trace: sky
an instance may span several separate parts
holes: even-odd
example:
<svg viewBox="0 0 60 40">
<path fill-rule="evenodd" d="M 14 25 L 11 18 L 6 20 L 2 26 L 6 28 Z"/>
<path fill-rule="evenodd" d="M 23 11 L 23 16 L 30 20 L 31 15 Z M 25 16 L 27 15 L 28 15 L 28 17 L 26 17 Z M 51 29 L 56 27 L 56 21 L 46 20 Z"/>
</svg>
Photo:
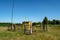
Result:
<svg viewBox="0 0 60 40">
<path fill-rule="evenodd" d="M 47 20 L 51 20 L 55 19 L 60 20 L 60 0 L 14 0 L 14 4 L 13 15 L 13 23 L 22 23 L 23 21 L 27 21 L 38 22 L 42 22 L 45 16 L 49 19 Z M 0 0 L 0 22 L 11 22 L 12 8 L 12 0 Z"/>
</svg>

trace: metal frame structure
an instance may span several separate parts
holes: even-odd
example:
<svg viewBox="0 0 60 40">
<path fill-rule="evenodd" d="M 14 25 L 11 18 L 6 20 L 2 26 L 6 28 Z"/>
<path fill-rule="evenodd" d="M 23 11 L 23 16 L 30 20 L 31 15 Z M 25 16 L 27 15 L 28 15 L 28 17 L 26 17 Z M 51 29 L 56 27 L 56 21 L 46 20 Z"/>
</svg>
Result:
<svg viewBox="0 0 60 40">
<path fill-rule="evenodd" d="M 23 24 L 23 29 L 25 34 L 32 34 L 32 22 L 25 22 L 21 23 Z"/>
</svg>

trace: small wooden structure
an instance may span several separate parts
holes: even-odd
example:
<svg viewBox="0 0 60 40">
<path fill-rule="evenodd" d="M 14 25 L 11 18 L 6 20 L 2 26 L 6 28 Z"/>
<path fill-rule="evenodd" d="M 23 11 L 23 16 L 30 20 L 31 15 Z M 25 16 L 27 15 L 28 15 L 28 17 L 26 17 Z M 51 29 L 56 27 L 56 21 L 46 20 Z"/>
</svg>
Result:
<svg viewBox="0 0 60 40">
<path fill-rule="evenodd" d="M 25 34 L 32 34 L 32 22 L 25 22 L 21 23 L 23 24 L 23 29 Z"/>
</svg>

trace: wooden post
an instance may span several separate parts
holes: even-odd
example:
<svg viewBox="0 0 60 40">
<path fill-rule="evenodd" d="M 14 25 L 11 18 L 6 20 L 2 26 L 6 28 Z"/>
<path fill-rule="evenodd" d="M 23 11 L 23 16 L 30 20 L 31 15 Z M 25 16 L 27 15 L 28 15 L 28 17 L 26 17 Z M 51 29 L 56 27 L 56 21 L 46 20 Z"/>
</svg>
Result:
<svg viewBox="0 0 60 40">
<path fill-rule="evenodd" d="M 14 23 L 13 28 L 14 26 L 14 31 L 16 31 L 16 25 Z"/>
<path fill-rule="evenodd" d="M 43 24 L 43 31 L 45 31 L 45 24 Z"/>
<path fill-rule="evenodd" d="M 46 31 L 48 31 L 47 24 L 46 25 Z"/>
</svg>

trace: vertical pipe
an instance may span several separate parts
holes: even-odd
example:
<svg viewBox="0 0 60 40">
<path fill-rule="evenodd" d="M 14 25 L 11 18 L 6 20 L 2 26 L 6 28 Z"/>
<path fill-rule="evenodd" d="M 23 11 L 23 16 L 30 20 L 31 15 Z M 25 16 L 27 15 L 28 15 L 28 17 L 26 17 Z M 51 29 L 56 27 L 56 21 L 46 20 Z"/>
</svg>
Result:
<svg viewBox="0 0 60 40">
<path fill-rule="evenodd" d="M 32 22 L 30 25 L 30 34 L 32 34 Z"/>
<path fill-rule="evenodd" d="M 11 19 L 11 29 L 12 31 L 13 23 L 13 17 L 14 5 L 14 0 L 12 0 L 12 8 Z"/>
</svg>

